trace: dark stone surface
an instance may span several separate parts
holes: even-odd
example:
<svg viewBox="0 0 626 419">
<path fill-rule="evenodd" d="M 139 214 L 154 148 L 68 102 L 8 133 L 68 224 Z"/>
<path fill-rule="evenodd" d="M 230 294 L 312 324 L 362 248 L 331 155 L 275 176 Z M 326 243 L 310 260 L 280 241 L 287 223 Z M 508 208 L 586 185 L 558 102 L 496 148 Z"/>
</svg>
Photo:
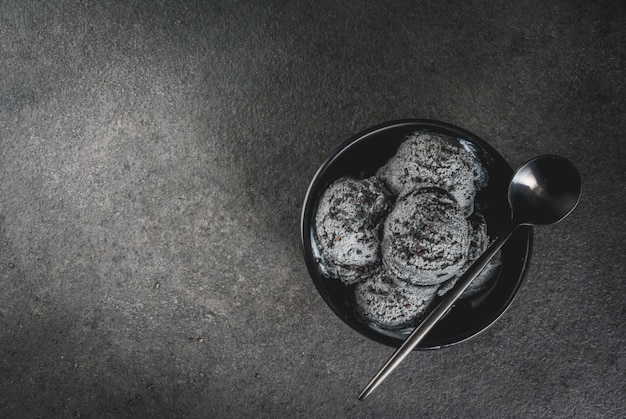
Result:
<svg viewBox="0 0 626 419">
<path fill-rule="evenodd" d="M 191 2 L 139 1 L 1 1 L 0 12 L 0 416 L 5 417 L 426 417 L 626 417 L 626 278 L 624 274 L 626 153 L 626 3 L 618 1 L 420 2 L 273 2 L 262 5 L 236 1 Z M 464 127 L 488 141 L 515 167 L 537 154 L 556 153 L 571 159 L 583 173 L 583 197 L 577 210 L 562 224 L 536 230 L 534 256 L 526 280 L 513 305 L 493 327 L 472 340 L 447 350 L 414 354 L 365 402 L 356 401 L 358 392 L 392 351 L 359 336 L 337 319 L 318 296 L 304 266 L 299 247 L 299 210 L 308 184 L 322 160 L 351 134 L 387 120 L 410 117 L 439 119 Z"/>
</svg>

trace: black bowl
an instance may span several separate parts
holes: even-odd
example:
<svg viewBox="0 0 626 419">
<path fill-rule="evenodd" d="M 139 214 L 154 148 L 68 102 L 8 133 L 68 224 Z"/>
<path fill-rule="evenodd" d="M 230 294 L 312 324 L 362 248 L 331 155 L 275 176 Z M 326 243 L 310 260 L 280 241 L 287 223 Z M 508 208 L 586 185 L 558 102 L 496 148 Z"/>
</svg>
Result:
<svg viewBox="0 0 626 419">
<path fill-rule="evenodd" d="M 507 197 L 508 184 L 513 174 L 513 170 L 499 153 L 484 141 L 471 133 L 450 124 L 429 120 L 410 119 L 385 123 L 366 130 L 352 137 L 333 152 L 316 173 L 306 194 L 301 219 L 301 236 L 303 253 L 309 273 L 320 294 L 329 307 L 350 327 L 365 336 L 385 345 L 398 347 L 412 330 L 391 331 L 379 328 L 361 319 L 353 305 L 352 288 L 335 279 L 326 277 L 321 269 L 315 256 L 316 250 L 314 231 L 315 215 L 320 197 L 329 184 L 343 176 L 362 178 L 371 176 L 393 156 L 406 137 L 416 131 L 426 130 L 469 141 L 475 146 L 482 164 L 486 167 L 489 178 L 488 185 L 478 193 L 476 199 L 483 211 L 490 236 L 496 237 L 509 226 L 511 217 Z M 524 227 L 517 230 L 501 251 L 501 265 L 485 291 L 471 298 L 459 300 L 415 349 L 436 349 L 452 345 L 470 338 L 490 326 L 509 306 L 521 284 L 531 254 L 532 227 Z"/>
</svg>

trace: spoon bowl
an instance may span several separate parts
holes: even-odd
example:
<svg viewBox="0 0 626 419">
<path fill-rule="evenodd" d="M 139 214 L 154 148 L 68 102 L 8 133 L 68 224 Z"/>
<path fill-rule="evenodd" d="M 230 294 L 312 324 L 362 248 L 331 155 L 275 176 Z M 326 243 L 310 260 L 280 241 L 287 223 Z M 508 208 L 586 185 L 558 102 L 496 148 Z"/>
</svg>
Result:
<svg viewBox="0 0 626 419">
<path fill-rule="evenodd" d="M 512 211 L 514 224 L 543 225 L 552 224 L 560 221 L 568 215 L 577 205 L 581 191 L 581 178 L 577 169 L 567 160 L 561 157 L 553 155 L 546 155 L 533 158 L 516 171 L 509 186 L 508 198 Z"/>
</svg>

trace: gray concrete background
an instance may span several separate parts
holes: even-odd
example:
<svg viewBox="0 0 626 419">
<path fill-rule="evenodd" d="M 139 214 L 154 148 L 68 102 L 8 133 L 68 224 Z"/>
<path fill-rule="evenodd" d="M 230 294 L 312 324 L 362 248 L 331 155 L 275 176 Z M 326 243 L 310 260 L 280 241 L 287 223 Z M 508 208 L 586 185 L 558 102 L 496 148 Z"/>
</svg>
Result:
<svg viewBox="0 0 626 419">
<path fill-rule="evenodd" d="M 626 7 L 624 1 L 393 1 L 238 2 L 92 1 L 0 1 L 0 417 L 626 417 L 626 277 L 624 273 L 626 153 Z M 578 209 L 562 224 L 537 230 L 533 258 L 525 283 L 510 309 L 491 329 L 467 342 L 446 350 L 413 354 L 369 400 L 357 402 L 357 393 L 392 351 L 360 336 L 337 319 L 320 298 L 306 272 L 299 245 L 299 210 L 312 175 L 331 150 L 354 133 L 387 120 L 410 117 L 440 119 L 468 129 L 491 143 L 514 167 L 537 154 L 556 153 L 571 159 L 582 172 L 584 193 Z"/>
</svg>

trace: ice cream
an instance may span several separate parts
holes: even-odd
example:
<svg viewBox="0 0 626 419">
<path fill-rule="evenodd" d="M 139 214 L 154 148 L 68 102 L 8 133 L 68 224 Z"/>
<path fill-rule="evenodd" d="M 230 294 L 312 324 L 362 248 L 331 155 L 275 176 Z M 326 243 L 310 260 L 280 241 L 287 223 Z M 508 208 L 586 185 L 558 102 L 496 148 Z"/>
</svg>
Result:
<svg viewBox="0 0 626 419">
<path fill-rule="evenodd" d="M 451 289 L 465 270 L 483 253 L 490 242 L 486 222 L 475 204 L 475 198 L 478 191 L 487 184 L 487 174 L 471 143 L 431 132 L 421 131 L 407 137 L 394 156 L 371 177 L 363 179 L 343 177 L 334 182 L 322 193 L 315 218 L 315 235 L 319 256 L 319 265 L 328 277 L 341 281 L 352 290 L 354 307 L 361 318 L 380 327 L 393 330 L 415 325 L 424 315 L 435 300 Z M 498 259 L 489 265 L 464 293 L 463 297 L 473 296 L 485 290 L 499 264 Z"/>
<path fill-rule="evenodd" d="M 475 213 L 470 219 L 470 238 L 471 238 L 467 262 L 460 272 L 465 272 L 486 250 L 490 243 L 490 238 L 487 231 L 487 224 L 484 218 L 481 214 Z M 464 297 L 470 297 L 482 291 L 493 276 L 501 261 L 501 254 L 499 251 L 478 276 L 470 285 L 463 294 Z"/>
<path fill-rule="evenodd" d="M 413 285 L 438 285 L 450 279 L 457 274 L 467 261 L 470 243 L 468 222 L 457 202 L 450 194 L 440 188 L 427 187 L 412 191 L 400 197 L 385 222 L 382 249 L 383 266 L 394 276 Z"/>
<path fill-rule="evenodd" d="M 475 213 L 469 218 L 469 232 L 470 242 L 467 260 L 460 273 L 464 272 L 481 256 L 490 244 L 490 238 L 487 231 L 487 225 L 484 218 L 481 214 Z M 462 295 L 465 298 L 473 296 L 483 291 L 493 277 L 500 264 L 501 256 L 499 251 L 478 276 L 472 282 Z M 442 296 L 454 286 L 459 278 L 459 274 L 455 276 L 440 287 L 437 293 Z"/>
<path fill-rule="evenodd" d="M 470 215 L 473 211 L 476 190 L 486 184 L 486 171 L 473 155 L 474 151 L 469 143 L 438 134 L 427 132 L 418 132 L 408 138 L 402 143 L 394 156 L 378 171 L 377 176 L 385 182 L 393 194 L 400 195 L 422 186 L 436 186 L 449 192 L 455 199 L 466 215 Z"/>
<path fill-rule="evenodd" d="M 383 328 L 390 329 L 396 329 L 411 326 L 414 320 L 423 315 L 436 296 L 437 287 L 414 286 L 388 275 L 384 271 L 380 271 L 367 281 L 357 284 L 354 291 L 354 298 L 358 313 L 365 319 Z"/>
<path fill-rule="evenodd" d="M 315 218 L 317 239 L 320 255 L 320 265 L 329 275 L 339 279 L 348 285 L 370 276 L 379 268 L 381 262 L 380 243 L 384 219 L 390 209 L 393 198 L 386 190 L 382 182 L 375 178 L 360 180 L 349 178 L 341 178 L 330 185 L 324 192 L 320 200 Z"/>
</svg>

